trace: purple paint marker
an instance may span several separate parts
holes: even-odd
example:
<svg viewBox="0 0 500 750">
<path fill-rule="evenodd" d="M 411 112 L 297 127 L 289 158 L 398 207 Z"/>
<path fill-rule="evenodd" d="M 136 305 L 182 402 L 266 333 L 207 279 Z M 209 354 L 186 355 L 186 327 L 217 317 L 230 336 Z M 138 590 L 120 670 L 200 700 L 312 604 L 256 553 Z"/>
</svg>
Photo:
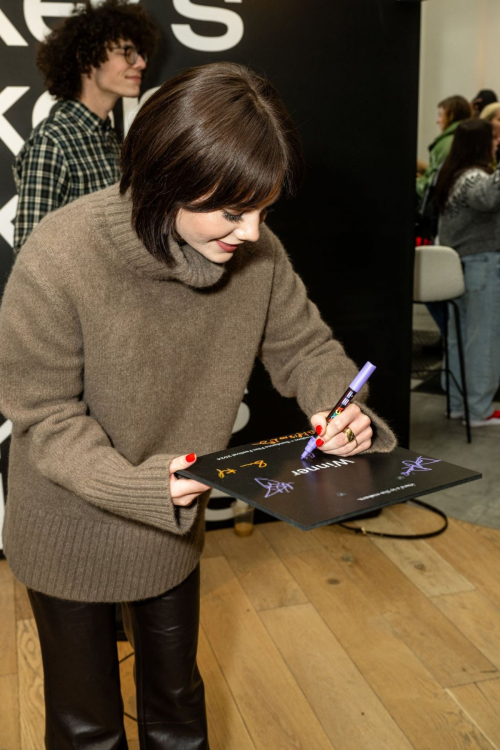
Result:
<svg viewBox="0 0 500 750">
<path fill-rule="evenodd" d="M 346 391 L 333 409 L 331 410 L 326 419 L 327 424 L 334 418 L 344 411 L 348 405 L 361 389 L 375 370 L 376 366 L 367 361 L 366 363 L 353 380 Z M 317 446 L 316 443 L 317 437 L 313 435 L 308 442 L 304 451 L 301 456 L 301 460 L 309 457 Z"/>
</svg>

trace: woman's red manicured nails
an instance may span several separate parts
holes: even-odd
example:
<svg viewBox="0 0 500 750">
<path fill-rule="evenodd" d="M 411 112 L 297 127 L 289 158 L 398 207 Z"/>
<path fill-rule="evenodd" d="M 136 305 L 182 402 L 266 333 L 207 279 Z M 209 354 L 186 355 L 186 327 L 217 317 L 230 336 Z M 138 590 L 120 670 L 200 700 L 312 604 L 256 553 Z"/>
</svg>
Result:
<svg viewBox="0 0 500 750">
<path fill-rule="evenodd" d="M 322 431 L 322 426 L 318 424 L 315 429 L 317 434 L 320 435 L 321 435 Z"/>
<path fill-rule="evenodd" d="M 323 446 L 324 445 L 324 441 L 320 438 L 319 437 L 316 441 L 316 446 L 319 447 Z"/>
<path fill-rule="evenodd" d="M 194 453 L 190 453 L 192 454 L 186 455 L 186 458 L 187 462 L 191 463 L 195 461 L 196 457 L 196 454 Z"/>
</svg>

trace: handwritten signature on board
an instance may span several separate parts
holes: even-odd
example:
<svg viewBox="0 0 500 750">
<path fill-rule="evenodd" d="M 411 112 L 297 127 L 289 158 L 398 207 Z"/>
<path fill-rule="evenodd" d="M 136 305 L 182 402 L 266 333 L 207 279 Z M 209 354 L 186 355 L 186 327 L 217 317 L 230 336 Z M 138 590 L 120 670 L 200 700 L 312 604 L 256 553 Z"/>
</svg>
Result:
<svg viewBox="0 0 500 750">
<path fill-rule="evenodd" d="M 408 476 L 413 472 L 422 471 L 432 471 L 432 469 L 427 465 L 437 463 L 442 461 L 439 459 L 433 459 L 420 456 L 415 460 L 405 460 L 401 463 L 408 468 L 406 470 L 401 472 L 402 476 Z"/>
<path fill-rule="evenodd" d="M 293 482 L 281 482 L 274 480 L 263 478 L 255 478 L 256 482 L 267 490 L 265 497 L 266 499 L 276 494 L 280 494 L 284 492 L 288 493 L 294 489 Z"/>
<path fill-rule="evenodd" d="M 236 470 L 232 469 L 228 468 L 230 469 L 219 469 L 217 470 L 218 476 L 219 478 L 223 479 L 226 474 L 235 474 L 236 472 Z"/>
<path fill-rule="evenodd" d="M 310 437 L 311 435 L 315 434 L 315 430 L 312 429 L 307 431 L 299 432 L 293 434 L 282 436 L 268 440 L 263 440 L 256 443 L 252 443 L 252 445 L 273 445 L 277 444 L 282 441 L 294 440 L 306 437 Z"/>
</svg>

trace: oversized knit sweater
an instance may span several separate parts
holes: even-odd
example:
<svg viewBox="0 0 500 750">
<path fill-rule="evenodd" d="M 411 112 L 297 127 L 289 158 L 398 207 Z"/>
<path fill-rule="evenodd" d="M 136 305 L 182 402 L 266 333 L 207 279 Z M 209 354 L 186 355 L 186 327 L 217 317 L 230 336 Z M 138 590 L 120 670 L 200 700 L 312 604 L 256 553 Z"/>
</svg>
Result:
<svg viewBox="0 0 500 750">
<path fill-rule="evenodd" d="M 204 499 L 186 507 L 174 506 L 169 493 L 169 465 L 173 457 L 192 452 L 203 454 L 225 448 L 256 356 L 261 356 L 276 388 L 285 396 L 296 397 L 307 416 L 331 407 L 333 398 L 344 390 L 357 370 L 311 303 L 279 240 L 263 225 L 259 242 L 242 246 L 226 265 L 214 264 L 189 246 L 170 245 L 177 263 L 171 269 L 150 255 L 131 227 L 131 203 L 115 186 L 84 197 L 46 217 L 33 233 L 17 258 L 6 288 L 0 314 L 0 411 L 13 422 L 4 540 L 5 552 L 14 574 L 30 588 L 61 598 L 92 602 L 137 600 L 159 595 L 184 580 L 199 562 L 204 534 Z M 378 432 L 373 448 L 384 451 L 394 448 L 395 438 L 383 422 L 369 411 Z"/>
</svg>

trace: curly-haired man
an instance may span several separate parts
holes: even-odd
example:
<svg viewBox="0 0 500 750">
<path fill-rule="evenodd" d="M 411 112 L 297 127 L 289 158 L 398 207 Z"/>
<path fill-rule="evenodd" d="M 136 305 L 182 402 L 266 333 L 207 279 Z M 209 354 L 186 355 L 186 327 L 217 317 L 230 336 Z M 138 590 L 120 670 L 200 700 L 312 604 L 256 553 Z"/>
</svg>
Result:
<svg viewBox="0 0 500 750">
<path fill-rule="evenodd" d="M 49 92 L 59 100 L 48 117 L 35 128 L 19 153 L 14 166 L 14 176 L 19 196 L 14 235 L 14 252 L 18 251 L 34 228 L 46 214 L 85 194 L 107 187 L 119 179 L 119 143 L 108 116 L 120 97 L 138 97 L 140 89 L 142 74 L 157 42 L 158 32 L 142 7 L 123 0 L 106 0 L 94 8 L 88 0 L 85 5 L 56 27 L 39 47 L 37 63 Z"/>
</svg>

